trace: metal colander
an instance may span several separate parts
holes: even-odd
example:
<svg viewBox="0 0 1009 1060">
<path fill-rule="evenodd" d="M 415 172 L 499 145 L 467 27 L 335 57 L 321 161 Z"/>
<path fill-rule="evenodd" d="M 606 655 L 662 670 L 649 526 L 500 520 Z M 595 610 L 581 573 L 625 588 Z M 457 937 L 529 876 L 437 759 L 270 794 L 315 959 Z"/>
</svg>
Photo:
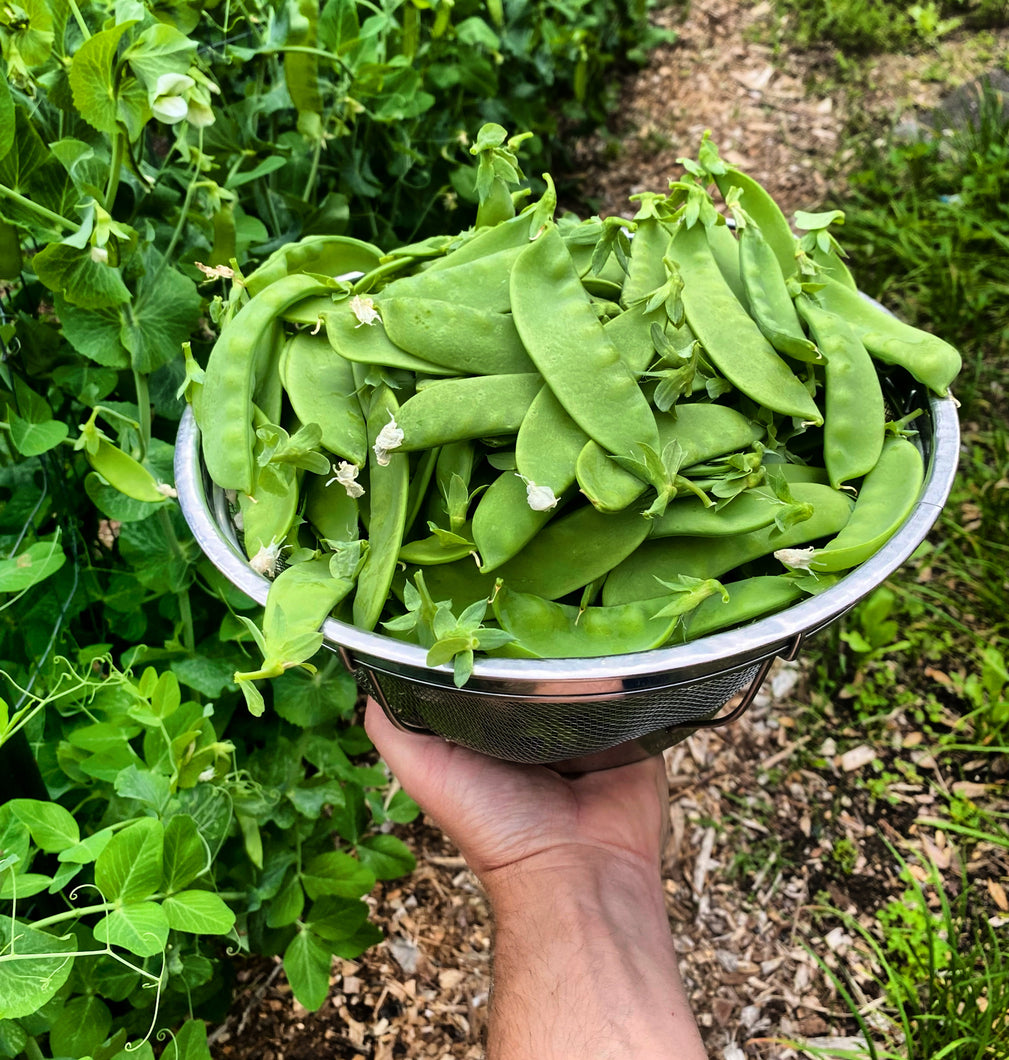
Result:
<svg viewBox="0 0 1009 1060">
<path fill-rule="evenodd" d="M 915 423 L 926 462 L 926 475 L 920 501 L 900 529 L 876 555 L 824 592 L 749 625 L 676 646 L 640 653 L 600 658 L 545 660 L 480 658 L 465 688 L 455 688 L 451 666 L 427 667 L 424 649 L 329 618 L 323 627 L 326 646 L 339 653 L 359 684 L 380 703 L 393 723 L 407 730 L 433 733 L 498 758 L 521 763 L 549 764 L 568 772 L 610 767 L 657 753 L 697 728 L 726 722 L 746 708 L 776 657 L 795 657 L 804 639 L 842 615 L 901 566 L 924 539 L 948 497 L 957 463 L 959 433 L 954 400 L 926 396 L 906 376 L 901 387 L 891 391 L 891 402 L 903 412 L 923 409 Z M 183 513 L 200 547 L 227 579 L 259 603 L 265 602 L 270 582 L 249 567 L 231 521 L 224 493 L 207 478 L 202 462 L 198 429 L 190 409 L 185 412 L 178 434 L 175 463 L 176 486 Z M 728 713 L 718 714 L 734 697 L 738 698 Z"/>
</svg>

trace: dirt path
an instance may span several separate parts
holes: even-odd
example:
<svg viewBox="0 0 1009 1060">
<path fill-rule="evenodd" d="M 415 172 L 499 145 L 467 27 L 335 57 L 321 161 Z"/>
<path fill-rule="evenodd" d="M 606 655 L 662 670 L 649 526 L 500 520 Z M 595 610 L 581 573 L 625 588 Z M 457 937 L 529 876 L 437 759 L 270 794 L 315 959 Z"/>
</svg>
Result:
<svg viewBox="0 0 1009 1060">
<path fill-rule="evenodd" d="M 804 943 L 813 944 L 828 962 L 838 963 L 853 943 L 840 928 L 818 937 L 807 906 L 821 893 L 860 916 L 869 917 L 883 897 L 901 892 L 882 841 L 915 834 L 914 820 L 931 795 L 900 792 L 882 824 L 863 789 L 857 794 L 850 775 L 871 768 L 878 751 L 867 746 L 839 756 L 830 745 L 819 748 L 825 768 L 813 774 L 795 767 L 797 717 L 806 699 L 799 668 L 784 665 L 748 717 L 724 731 L 697 735 L 669 752 L 672 836 L 664 865 L 669 912 L 689 989 L 712 1057 L 721 1060 L 797 1055 L 769 1039 L 793 1035 L 827 1039 L 853 1032 Z M 658 50 L 649 66 L 625 84 L 620 120 L 608 134 L 577 145 L 578 175 L 587 198 L 604 214 L 628 214 L 627 195 L 644 190 L 664 190 L 681 155 L 694 153 L 703 131 L 709 128 L 723 155 L 763 182 L 787 212 L 828 204 L 832 183 L 853 162 L 842 139 L 849 105 L 846 90 L 810 87 L 825 71 L 824 54 L 780 54 L 755 40 L 770 14 L 770 4 L 735 0 L 693 0 L 686 16 L 679 5 L 658 15 L 675 23 L 680 43 Z M 487 905 L 475 880 L 441 834 L 421 821 L 404 833 L 420 862 L 412 878 L 378 889 L 370 902 L 388 940 L 358 961 L 334 963 L 331 998 L 318 1013 L 307 1013 L 293 999 L 276 966 L 266 961 L 248 968 L 231 1018 L 212 1035 L 216 1060 L 384 1060 L 431 1057 L 477 1060 L 482 1057 L 490 968 L 490 925 Z M 902 114 L 935 106 L 943 90 L 917 73 L 938 57 L 880 59 L 865 76 L 864 100 L 879 116 L 881 130 Z M 975 75 L 983 64 L 953 42 L 938 56 L 954 82 Z M 937 834 L 920 838 L 939 860 L 951 858 Z"/>
</svg>

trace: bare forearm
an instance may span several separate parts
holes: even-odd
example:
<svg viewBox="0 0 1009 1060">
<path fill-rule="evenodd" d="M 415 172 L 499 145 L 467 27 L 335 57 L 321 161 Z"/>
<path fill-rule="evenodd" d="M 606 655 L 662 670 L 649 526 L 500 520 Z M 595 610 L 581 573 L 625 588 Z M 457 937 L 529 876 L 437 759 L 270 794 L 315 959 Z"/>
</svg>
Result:
<svg viewBox="0 0 1009 1060">
<path fill-rule="evenodd" d="M 701 1060 L 707 1057 L 686 1001 L 666 916 L 659 876 L 611 858 L 602 857 L 588 865 L 583 860 L 542 870 L 520 866 L 488 885 L 496 922 L 495 961 L 487 1060 L 572 1060 L 604 1060 L 633 1057 L 639 1060 Z"/>
</svg>

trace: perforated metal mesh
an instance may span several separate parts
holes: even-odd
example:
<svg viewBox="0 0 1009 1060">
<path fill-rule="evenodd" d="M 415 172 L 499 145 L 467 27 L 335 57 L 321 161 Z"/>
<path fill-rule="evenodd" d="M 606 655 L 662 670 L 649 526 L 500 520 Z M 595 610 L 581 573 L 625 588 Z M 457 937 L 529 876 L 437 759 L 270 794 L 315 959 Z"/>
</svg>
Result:
<svg viewBox="0 0 1009 1060">
<path fill-rule="evenodd" d="M 546 764 L 593 754 L 673 726 L 686 726 L 709 719 L 735 695 L 752 682 L 759 669 L 759 664 L 686 685 L 630 692 L 612 697 L 551 700 L 461 692 L 357 666 L 354 678 L 374 697 L 385 704 L 395 720 L 406 728 L 427 729 L 464 746 L 509 761 L 531 764 Z"/>
</svg>

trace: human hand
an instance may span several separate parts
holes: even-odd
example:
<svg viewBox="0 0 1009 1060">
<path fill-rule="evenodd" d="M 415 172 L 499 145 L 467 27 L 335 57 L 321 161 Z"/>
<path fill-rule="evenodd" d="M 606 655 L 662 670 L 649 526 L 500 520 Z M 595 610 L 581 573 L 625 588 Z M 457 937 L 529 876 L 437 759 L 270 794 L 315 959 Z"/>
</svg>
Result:
<svg viewBox="0 0 1009 1060">
<path fill-rule="evenodd" d="M 562 776 L 545 767 L 517 765 L 493 759 L 437 737 L 404 732 L 393 726 L 377 703 L 369 699 L 365 723 L 368 735 L 404 788 L 458 846 L 467 863 L 484 882 L 521 863 L 558 867 L 596 855 L 623 860 L 657 874 L 668 820 L 668 785 L 662 756 L 608 770 L 571 777 Z"/>
</svg>

